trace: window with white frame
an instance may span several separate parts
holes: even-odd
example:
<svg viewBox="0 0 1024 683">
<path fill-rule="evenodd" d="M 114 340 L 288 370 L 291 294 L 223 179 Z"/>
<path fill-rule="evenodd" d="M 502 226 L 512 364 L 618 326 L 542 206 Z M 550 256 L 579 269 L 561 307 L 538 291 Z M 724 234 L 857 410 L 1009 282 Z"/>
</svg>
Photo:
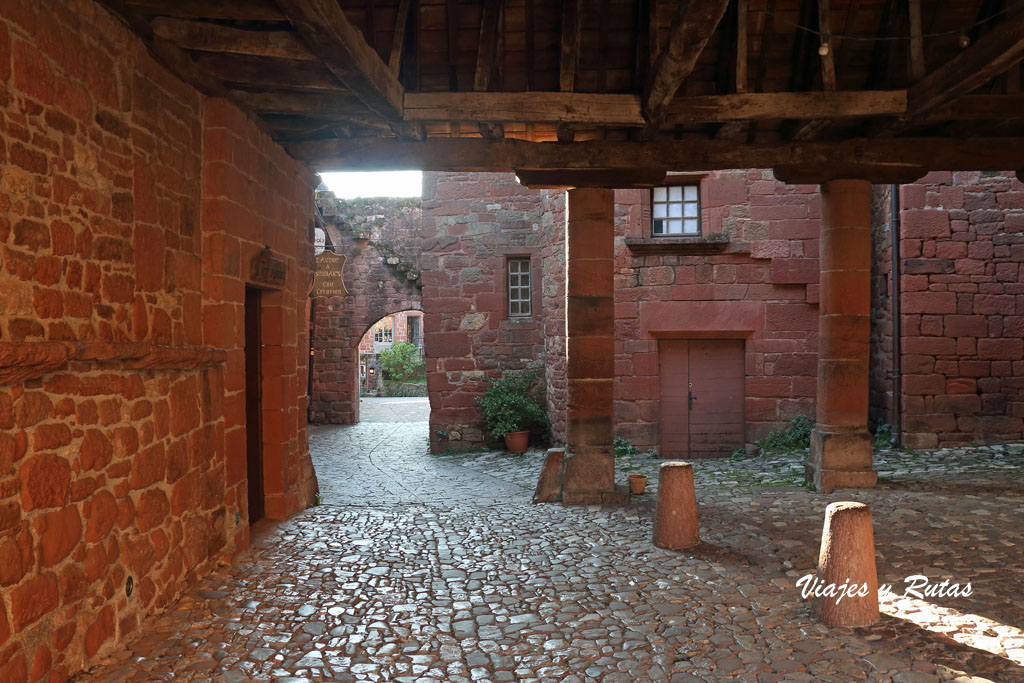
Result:
<svg viewBox="0 0 1024 683">
<path fill-rule="evenodd" d="M 652 188 L 651 215 L 651 230 L 653 236 L 699 236 L 701 232 L 700 217 L 699 189 L 697 184 L 686 184 Z"/>
<path fill-rule="evenodd" d="M 374 341 L 380 343 L 389 343 L 393 341 L 393 331 L 392 318 L 389 316 L 378 321 L 374 326 Z"/>
<path fill-rule="evenodd" d="M 530 258 L 509 258 L 507 262 L 507 276 L 508 310 L 510 317 L 530 317 L 532 313 L 532 304 L 530 262 Z"/>
</svg>

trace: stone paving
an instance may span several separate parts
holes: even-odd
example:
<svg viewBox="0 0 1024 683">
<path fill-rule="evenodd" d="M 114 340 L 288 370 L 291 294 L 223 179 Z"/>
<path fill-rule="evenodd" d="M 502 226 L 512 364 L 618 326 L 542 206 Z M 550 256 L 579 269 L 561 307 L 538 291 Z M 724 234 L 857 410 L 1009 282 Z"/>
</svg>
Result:
<svg viewBox="0 0 1024 683">
<path fill-rule="evenodd" d="M 876 490 L 819 495 L 796 485 L 802 454 L 695 462 L 703 543 L 691 552 L 657 550 L 650 542 L 653 493 L 635 497 L 629 506 L 569 508 L 529 503 L 543 454 L 478 453 L 444 457 L 426 456 L 426 422 L 413 420 L 420 405 L 363 403 L 363 423 L 350 427 L 314 427 L 310 437 L 324 502 L 284 523 L 257 525 L 255 547 L 184 595 L 170 610 L 146 622 L 141 636 L 80 680 L 482 681 L 941 681 L 1024 681 L 1024 603 L 1021 549 L 1024 545 L 1024 445 L 879 455 L 882 481 Z M 824 508 L 830 501 L 860 499 L 873 510 L 880 581 L 895 584 L 878 625 L 863 629 L 827 628 L 817 623 L 794 582 L 814 569 Z M 971 596 L 918 599 L 901 597 L 905 575 L 972 583 Z M 657 461 L 639 455 L 619 464 L 656 476 Z"/>
</svg>

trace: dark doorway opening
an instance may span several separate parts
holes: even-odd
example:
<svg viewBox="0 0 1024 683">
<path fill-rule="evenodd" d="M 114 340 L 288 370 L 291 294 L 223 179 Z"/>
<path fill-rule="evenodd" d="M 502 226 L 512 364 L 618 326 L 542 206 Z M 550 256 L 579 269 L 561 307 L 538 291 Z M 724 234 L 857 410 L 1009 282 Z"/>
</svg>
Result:
<svg viewBox="0 0 1024 683">
<path fill-rule="evenodd" d="M 262 403 L 261 388 L 262 379 L 261 356 L 261 292 L 258 288 L 246 287 L 245 292 L 244 322 L 245 326 L 245 376 L 248 501 L 248 517 L 250 524 L 264 517 L 264 496 L 261 410 Z"/>
</svg>

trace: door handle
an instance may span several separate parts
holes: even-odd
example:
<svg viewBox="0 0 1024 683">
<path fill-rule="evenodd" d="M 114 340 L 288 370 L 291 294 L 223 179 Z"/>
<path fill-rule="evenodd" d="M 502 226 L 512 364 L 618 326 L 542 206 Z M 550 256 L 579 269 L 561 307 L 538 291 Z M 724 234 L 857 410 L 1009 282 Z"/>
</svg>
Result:
<svg viewBox="0 0 1024 683">
<path fill-rule="evenodd" d="M 688 391 L 688 409 L 692 410 L 693 404 L 693 402 L 698 399 L 693 395 L 692 391 Z"/>
</svg>

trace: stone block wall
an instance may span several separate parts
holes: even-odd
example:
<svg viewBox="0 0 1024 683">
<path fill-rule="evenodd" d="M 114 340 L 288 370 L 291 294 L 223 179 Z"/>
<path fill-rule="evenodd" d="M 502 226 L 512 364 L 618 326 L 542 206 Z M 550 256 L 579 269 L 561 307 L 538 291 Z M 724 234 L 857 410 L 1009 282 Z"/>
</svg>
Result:
<svg viewBox="0 0 1024 683">
<path fill-rule="evenodd" d="M 317 298 L 313 332 L 312 422 L 351 424 L 359 421 L 359 343 L 372 325 L 383 317 L 401 312 L 422 310 L 421 269 L 421 211 L 419 199 L 373 199 L 341 200 L 328 191 L 318 191 L 317 204 L 326 225 L 326 231 L 336 253 L 346 255 L 342 276 L 349 295 L 327 299 Z"/>
<path fill-rule="evenodd" d="M 550 191 L 529 190 L 518 184 L 512 174 L 449 174 L 425 173 L 422 203 L 423 301 L 428 388 L 431 404 L 431 447 L 434 452 L 480 445 L 489 437 L 483 433 L 474 400 L 487 387 L 486 378 L 499 376 L 503 370 L 533 369 L 543 373 L 546 344 L 545 340 L 547 288 L 553 292 L 559 276 L 549 271 L 545 282 L 544 250 L 564 248 L 557 222 L 545 217 L 545 203 Z M 531 257 L 533 317 L 515 320 L 507 314 L 506 271 L 507 257 Z"/>
<path fill-rule="evenodd" d="M 264 419 L 267 513 L 283 517 L 310 502 L 315 487 L 303 429 L 305 356 L 295 348 L 306 291 L 313 177 L 227 102 L 207 99 L 167 73 L 125 27 L 90 0 L 11 0 L 0 14 L 0 492 L 0 680 L 62 680 L 112 648 L 218 561 L 248 543 L 241 309 L 250 258 L 267 244 L 288 266 L 285 287 L 265 292 Z"/>
<path fill-rule="evenodd" d="M 1024 289 L 1020 264 L 1024 261 L 1024 186 L 1010 173 L 931 173 L 917 183 L 900 187 L 901 226 L 902 382 L 903 444 L 909 447 L 934 447 L 940 445 L 1019 439 L 1024 431 Z M 873 377 L 876 394 L 891 391 L 891 378 L 878 371 Z M 876 251 L 878 273 L 885 273 L 891 254 L 888 249 Z M 880 347 L 886 343 L 885 328 L 878 328 L 875 338 Z M 891 311 L 891 301 L 876 300 L 876 307 Z M 880 221 L 875 224 L 875 236 L 879 235 Z"/>
<path fill-rule="evenodd" d="M 699 183 L 704 243 L 667 253 L 652 253 L 642 250 L 650 234 L 649 190 L 616 190 L 615 362 L 615 432 L 641 448 L 658 447 L 660 412 L 658 339 L 737 338 L 745 339 L 746 441 L 752 442 L 798 414 L 815 414 L 818 311 L 818 236 L 821 213 L 817 186 L 790 186 L 776 180 L 770 170 L 720 171 L 689 178 Z"/>
</svg>

